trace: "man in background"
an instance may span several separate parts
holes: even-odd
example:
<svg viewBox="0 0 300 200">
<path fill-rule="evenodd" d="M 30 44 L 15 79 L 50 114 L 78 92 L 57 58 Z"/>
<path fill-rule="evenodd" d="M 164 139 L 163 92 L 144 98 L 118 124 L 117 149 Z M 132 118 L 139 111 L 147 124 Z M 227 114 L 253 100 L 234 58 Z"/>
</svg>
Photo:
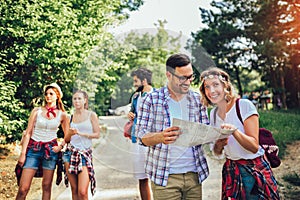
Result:
<svg viewBox="0 0 300 200">
<path fill-rule="evenodd" d="M 150 184 L 149 186 L 148 176 L 145 172 L 145 165 L 146 155 L 148 148 L 144 146 L 139 145 L 137 140 L 137 136 L 135 134 L 135 126 L 137 119 L 137 115 L 140 103 L 145 97 L 149 93 L 153 91 L 151 80 L 152 78 L 152 72 L 145 68 L 140 68 L 131 73 L 133 80 L 133 86 L 135 87 L 136 91 L 132 98 L 131 105 L 131 110 L 128 114 L 128 118 L 134 121 L 132 128 L 131 135 L 131 140 L 133 144 L 132 149 L 134 166 L 134 175 L 139 181 L 139 185 L 140 195 L 142 200 L 151 200 Z"/>
</svg>

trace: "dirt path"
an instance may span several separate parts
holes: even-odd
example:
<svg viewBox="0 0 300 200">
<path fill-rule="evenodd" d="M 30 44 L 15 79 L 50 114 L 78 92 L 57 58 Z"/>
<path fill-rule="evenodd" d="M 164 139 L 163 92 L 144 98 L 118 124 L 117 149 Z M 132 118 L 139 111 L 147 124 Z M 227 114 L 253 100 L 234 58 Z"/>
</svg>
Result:
<svg viewBox="0 0 300 200">
<path fill-rule="evenodd" d="M 282 200 L 287 199 L 285 200 L 290 200 L 299 199 L 300 191 L 300 185 L 298 186 L 291 185 L 291 184 L 283 180 L 284 176 L 297 174 L 298 176 L 298 184 L 300 181 L 299 182 L 300 170 L 300 141 L 297 141 L 292 144 L 288 145 L 287 149 L 286 150 L 287 154 L 284 159 L 283 159 L 281 164 L 278 168 L 274 168 L 273 171 L 277 180 L 279 184 L 279 189 L 281 197 Z"/>
<path fill-rule="evenodd" d="M 288 146 L 287 151 L 288 153 L 282 161 L 282 163 L 280 167 L 273 169 L 275 176 L 279 183 L 280 193 L 283 200 L 295 199 L 295 196 L 291 196 L 291 192 L 300 191 L 300 186 L 296 187 L 291 185 L 283 180 L 284 175 L 296 173 L 300 176 L 300 141 L 298 141 Z M 14 199 L 18 189 L 14 172 L 14 168 L 17 161 L 18 156 L 14 152 L 14 147 L 9 147 L 11 150 L 11 152 L 1 149 L 0 145 L 0 200 L 10 199 Z M 219 199 L 220 192 L 221 186 L 221 168 L 223 161 L 213 159 L 208 156 L 208 162 L 210 169 L 210 175 L 203 185 L 203 192 L 208 199 Z M 27 199 L 34 200 L 39 200 L 41 196 L 41 179 L 37 178 L 34 178 L 29 194 Z M 53 186 L 53 190 L 57 192 L 60 188 L 57 186 Z M 52 199 L 56 199 L 54 195 Z"/>
</svg>

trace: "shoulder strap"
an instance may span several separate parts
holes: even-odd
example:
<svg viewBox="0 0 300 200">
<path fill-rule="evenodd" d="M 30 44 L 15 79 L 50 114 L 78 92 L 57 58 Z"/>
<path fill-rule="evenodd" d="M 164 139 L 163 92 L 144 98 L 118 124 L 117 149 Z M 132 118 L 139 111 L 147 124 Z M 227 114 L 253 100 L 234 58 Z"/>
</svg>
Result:
<svg viewBox="0 0 300 200">
<path fill-rule="evenodd" d="M 37 115 L 41 113 L 42 113 L 42 107 L 38 107 L 37 111 Z"/>
<path fill-rule="evenodd" d="M 70 124 L 71 124 L 73 117 L 73 113 L 70 118 Z"/>
<path fill-rule="evenodd" d="M 238 98 L 236 101 L 236 112 L 239 119 L 242 124 L 243 124 L 243 123 L 240 111 L 239 102 L 240 99 Z"/>
<path fill-rule="evenodd" d="M 58 110 L 58 115 L 56 116 L 60 119 L 58 120 L 61 120 L 61 116 L 63 111 L 62 110 Z"/>
<path fill-rule="evenodd" d="M 216 123 L 216 116 L 218 108 L 219 107 L 216 107 L 213 114 L 214 120 L 214 126 Z"/>
<path fill-rule="evenodd" d="M 88 119 L 92 120 L 91 119 L 92 111 L 89 111 Z"/>
</svg>

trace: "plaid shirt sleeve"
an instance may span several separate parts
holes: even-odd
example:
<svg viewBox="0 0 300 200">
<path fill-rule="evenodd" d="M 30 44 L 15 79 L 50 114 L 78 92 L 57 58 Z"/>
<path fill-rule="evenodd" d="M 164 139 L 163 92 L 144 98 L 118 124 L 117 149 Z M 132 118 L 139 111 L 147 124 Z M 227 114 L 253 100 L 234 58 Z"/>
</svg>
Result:
<svg viewBox="0 0 300 200">
<path fill-rule="evenodd" d="M 145 99 L 143 99 L 140 105 L 138 112 L 138 116 L 136 125 L 135 129 L 136 133 L 135 134 L 140 138 L 141 138 L 145 135 L 151 131 L 151 127 L 153 123 L 153 113 L 151 113 L 151 106 L 152 108 L 151 102 L 151 98 L 149 94 Z"/>
</svg>

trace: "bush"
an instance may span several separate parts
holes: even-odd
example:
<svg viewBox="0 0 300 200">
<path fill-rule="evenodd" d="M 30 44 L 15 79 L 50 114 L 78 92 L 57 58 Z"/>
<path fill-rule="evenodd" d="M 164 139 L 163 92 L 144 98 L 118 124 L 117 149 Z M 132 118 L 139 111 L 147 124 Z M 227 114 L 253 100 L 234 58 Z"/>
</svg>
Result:
<svg viewBox="0 0 300 200">
<path fill-rule="evenodd" d="M 22 131 L 25 129 L 27 120 L 28 112 L 25 111 L 22 107 L 23 104 L 21 102 L 14 98 L 14 95 L 16 91 L 16 86 L 13 85 L 13 82 L 4 81 L 0 81 L 0 111 L 1 109 L 0 116 L 0 143 L 4 144 L 6 143 L 10 143 L 21 138 Z"/>
</svg>

